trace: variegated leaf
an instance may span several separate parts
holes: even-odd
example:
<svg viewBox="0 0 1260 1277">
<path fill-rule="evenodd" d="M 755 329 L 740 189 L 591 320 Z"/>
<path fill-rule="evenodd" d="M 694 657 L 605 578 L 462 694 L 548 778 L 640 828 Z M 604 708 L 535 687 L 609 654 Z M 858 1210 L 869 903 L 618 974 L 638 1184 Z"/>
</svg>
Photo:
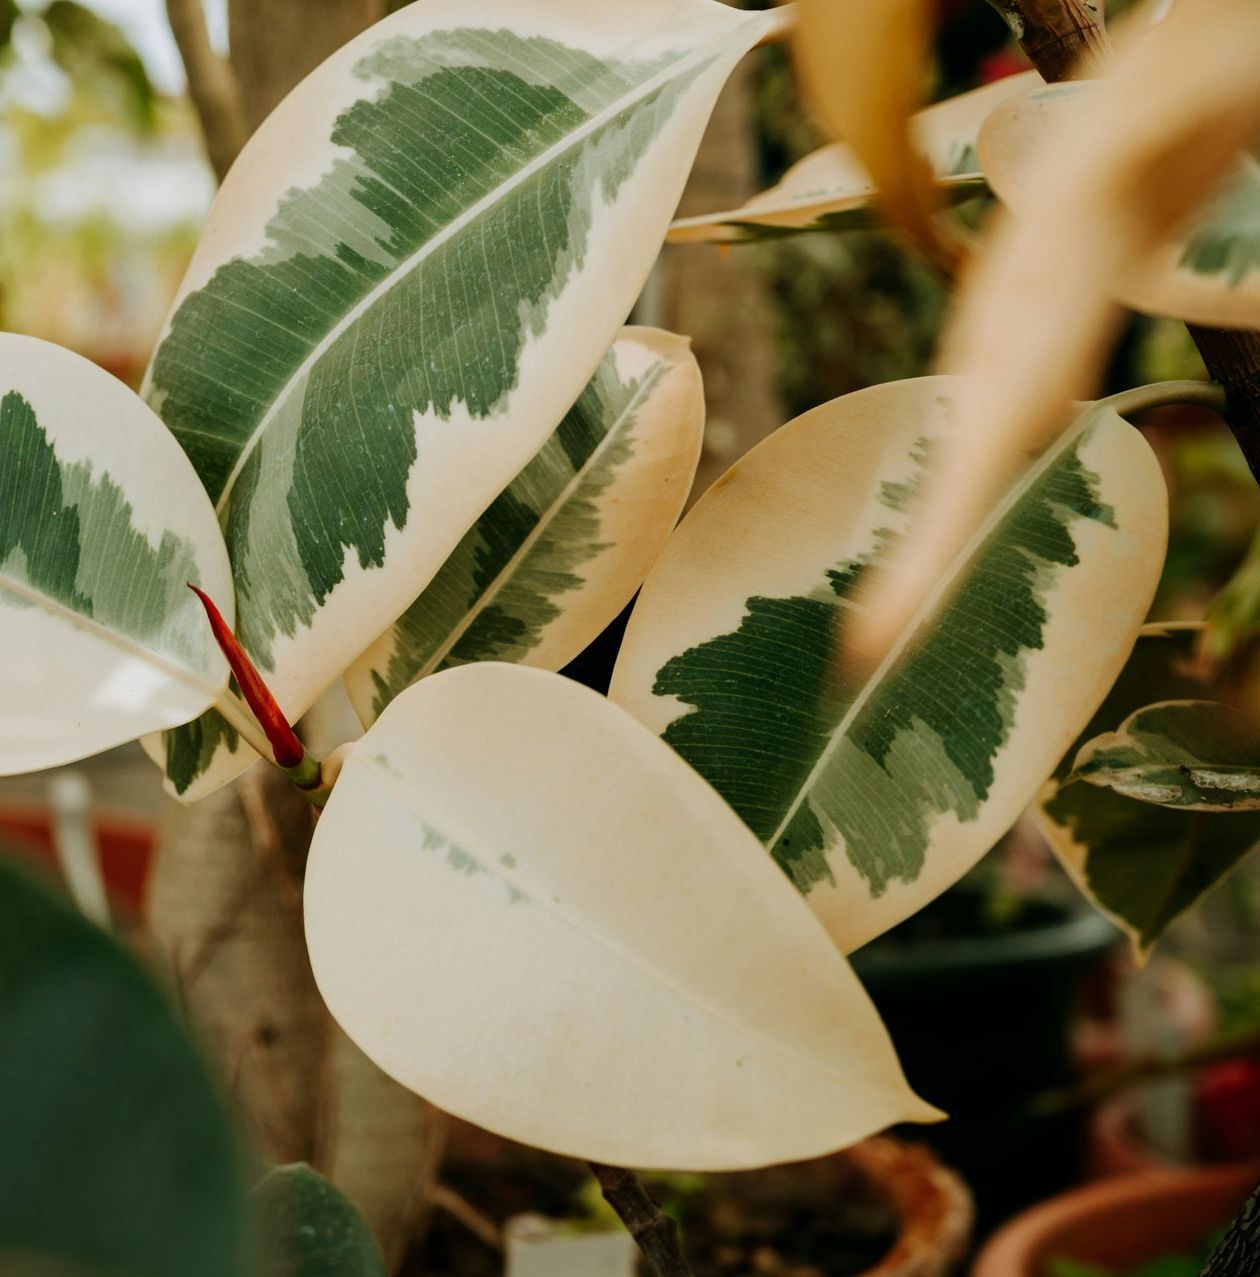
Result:
<svg viewBox="0 0 1260 1277">
<path fill-rule="evenodd" d="M 1125 277 L 1117 292 L 1118 299 L 1137 310 L 1208 324 L 1260 327 L 1260 165 L 1252 155 L 1242 154 L 1236 170 L 1217 193 L 1176 236 L 1166 241 Z M 1101 86 L 1098 82 L 1078 81 L 1036 87 L 1002 104 L 985 123 L 979 143 L 981 166 L 998 194 L 1018 213 L 1029 207 L 1032 166 L 1045 139 L 1071 127 L 1075 118 L 1087 119 L 1097 110 Z"/>
<path fill-rule="evenodd" d="M 738 811 L 845 949 L 850 951 L 918 909 L 966 871 L 1015 820 L 1103 696 L 1125 659 L 1155 588 L 1166 538 L 1166 499 L 1159 467 L 1141 436 L 1107 409 L 1083 411 L 1075 430 L 1013 480 L 882 663 L 873 671 L 851 662 L 847 636 L 856 616 L 854 596 L 911 527 L 921 489 L 954 426 L 952 403 L 962 391 L 955 378 L 934 377 L 883 385 L 833 401 L 787 425 L 736 465 L 696 506 L 667 544 L 632 615 L 609 694 L 671 743 Z"/>
<path fill-rule="evenodd" d="M 557 670 L 570 661 L 610 623 L 632 597 L 680 515 L 693 478 L 702 443 L 704 403 L 699 369 L 685 339 L 655 330 L 627 328 L 550 440 L 472 527 L 425 590 L 392 629 L 346 673 L 346 686 L 364 725 L 370 724 L 402 689 L 437 670 L 477 660 L 501 660 Z"/>
<path fill-rule="evenodd" d="M 1142 960 L 1167 927 L 1228 874 L 1260 841 L 1260 812 L 1213 813 L 1189 808 L 1169 809 L 1088 784 L 1066 782 L 1078 752 L 1101 733 L 1111 731 L 1154 699 L 1179 700 L 1213 695 L 1213 688 L 1194 653 L 1202 626 L 1145 626 L 1124 670 L 1107 699 L 1065 757 L 1041 795 L 1036 812 L 1045 835 L 1064 866 L 1086 896 L 1128 933 L 1138 958 Z"/>
<path fill-rule="evenodd" d="M 1070 781 L 1083 781 L 1154 805 L 1217 812 L 1260 810 L 1260 733 L 1250 716 L 1228 705 L 1210 701 L 1189 700 L 1157 702 L 1133 713 L 1114 731 L 1088 741 L 1077 757 Z"/>
<path fill-rule="evenodd" d="M 448 1111 L 511 1138 L 570 1155 L 624 1165 L 733 1169 L 812 1156 L 849 1144 L 897 1120 L 928 1121 L 940 1116 L 909 1091 L 884 1028 L 852 971 L 798 896 L 723 800 L 657 738 L 607 699 L 558 675 L 516 665 L 482 662 L 436 673 L 395 700 L 351 752 L 317 828 L 305 879 L 305 919 L 313 969 L 324 999 L 349 1036 L 387 1073 Z"/>
<path fill-rule="evenodd" d="M 123 384 L 77 355 L 35 339 L 4 333 L 0 341 L 0 605 L 6 645 L 0 684 L 0 774 L 53 767 L 195 717 L 226 692 L 227 672 L 188 581 L 214 593 L 231 617 L 232 588 L 225 547 L 211 506 L 188 460 L 151 410 Z"/>
<path fill-rule="evenodd" d="M 340 51 L 302 83 L 254 136 L 224 184 L 150 370 L 146 394 L 191 456 L 219 511 L 237 584 L 237 631 L 290 717 L 297 717 L 418 596 L 479 514 L 548 438 L 609 347 L 655 259 L 716 95 L 737 58 L 783 19 L 706 0 L 591 0 L 578 6 L 558 0 L 428 0 L 402 9 Z M 219 726 L 210 722 L 183 749 L 184 772 L 204 788 L 241 768 L 232 758 L 205 778 L 210 757 L 225 757 Z"/>
<path fill-rule="evenodd" d="M 743 207 L 674 221 L 668 238 L 675 242 L 732 242 L 779 238 L 799 233 L 857 229 L 871 226 L 878 189 L 850 146 L 836 142 L 810 154 L 793 166 L 777 185 L 749 200 Z M 913 136 L 928 162 L 943 196 L 957 203 L 988 190 L 977 160 L 976 141 L 981 126 L 996 106 L 1042 81 L 1035 71 L 1015 75 L 936 104 L 917 114 L 912 121 Z"/>
</svg>

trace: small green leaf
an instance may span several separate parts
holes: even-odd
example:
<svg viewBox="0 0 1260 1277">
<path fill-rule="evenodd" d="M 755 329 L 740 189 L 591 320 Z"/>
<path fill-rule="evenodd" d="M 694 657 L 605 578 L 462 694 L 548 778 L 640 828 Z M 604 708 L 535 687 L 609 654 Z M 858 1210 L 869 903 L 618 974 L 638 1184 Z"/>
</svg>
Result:
<svg viewBox="0 0 1260 1277">
<path fill-rule="evenodd" d="M 262 1252 L 261 1277 L 386 1277 L 386 1267 L 379 1245 L 368 1225 L 349 1200 L 326 1179 L 305 1164 L 294 1164 L 273 1169 L 250 1195 Z"/>
<path fill-rule="evenodd" d="M 1084 746 L 1104 732 L 1113 731 L 1155 698 L 1173 701 L 1200 700 L 1215 691 L 1194 657 L 1201 626 L 1145 627 L 1117 683 L 1041 794 L 1037 814 L 1050 844 L 1081 890 L 1128 934 L 1141 960 L 1168 926 L 1228 874 L 1260 841 L 1260 813 L 1252 811 L 1213 812 L 1194 807 L 1166 808 L 1142 801 L 1115 790 L 1082 783 L 1066 784 L 1073 763 Z"/>
<path fill-rule="evenodd" d="M 149 976 L 110 937 L 10 864 L 0 860 L 0 1249 L 3 1272 L 97 1271 L 134 1277 L 237 1277 L 241 1270 L 242 1228 L 236 1152 L 219 1103 L 196 1055 Z"/>
<path fill-rule="evenodd" d="M 1090 740 L 1079 753 L 1069 781 L 1084 781 L 1154 805 L 1217 812 L 1260 810 L 1260 732 L 1249 716 L 1230 706 L 1211 701 L 1171 701 L 1147 706 L 1127 718 L 1116 731 Z"/>
</svg>

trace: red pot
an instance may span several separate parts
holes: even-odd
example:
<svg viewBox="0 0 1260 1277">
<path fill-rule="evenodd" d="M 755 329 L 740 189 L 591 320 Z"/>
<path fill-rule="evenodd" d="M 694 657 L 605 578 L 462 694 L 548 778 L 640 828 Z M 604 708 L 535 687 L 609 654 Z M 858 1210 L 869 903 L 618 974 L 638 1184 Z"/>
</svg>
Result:
<svg viewBox="0 0 1260 1277">
<path fill-rule="evenodd" d="M 91 819 L 99 846 L 103 873 L 112 901 L 136 917 L 141 913 L 156 837 L 154 826 L 141 818 L 93 809 Z M 47 809 L 38 803 L 2 802 L 0 806 L 0 845 L 49 864 L 55 863 L 51 822 Z"/>
<path fill-rule="evenodd" d="M 1063 1258 L 1125 1271 L 1167 1255 L 1196 1252 L 1213 1231 L 1233 1219 L 1260 1178 L 1260 1169 L 1253 1165 L 1232 1165 L 1190 1170 L 1148 1170 L 1092 1184 L 1054 1198 L 1017 1216 L 996 1234 L 980 1254 L 971 1277 L 1044 1277 L 1050 1259 Z"/>
</svg>

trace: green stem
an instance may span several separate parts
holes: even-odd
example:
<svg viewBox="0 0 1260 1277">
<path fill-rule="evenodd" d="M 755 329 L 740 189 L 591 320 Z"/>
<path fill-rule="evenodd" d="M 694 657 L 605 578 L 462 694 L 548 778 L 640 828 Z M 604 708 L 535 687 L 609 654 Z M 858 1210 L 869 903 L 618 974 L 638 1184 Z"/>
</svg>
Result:
<svg viewBox="0 0 1260 1277">
<path fill-rule="evenodd" d="M 1223 387 L 1212 381 L 1196 380 L 1178 380 L 1154 383 L 1125 390 L 1098 402 L 1110 407 L 1119 415 L 1126 418 L 1156 408 L 1177 405 L 1206 407 L 1219 414 L 1224 412 L 1226 405 L 1226 393 Z"/>
</svg>

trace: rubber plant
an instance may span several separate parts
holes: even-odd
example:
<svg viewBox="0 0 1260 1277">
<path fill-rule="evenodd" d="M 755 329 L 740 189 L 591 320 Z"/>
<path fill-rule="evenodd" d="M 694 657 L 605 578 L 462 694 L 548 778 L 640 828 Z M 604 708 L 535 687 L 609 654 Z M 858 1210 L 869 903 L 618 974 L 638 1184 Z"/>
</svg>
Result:
<svg viewBox="0 0 1260 1277">
<path fill-rule="evenodd" d="M 429 1 L 400 9 L 321 64 L 265 121 L 228 172 L 138 398 L 71 353 L 21 337 L 0 336 L 0 591 L 6 659 L 0 673 L 0 770 L 47 768 L 140 736 L 181 799 L 204 797 L 263 758 L 287 773 L 320 813 L 305 875 L 306 937 L 317 982 L 335 1018 L 371 1060 L 438 1106 L 504 1135 L 591 1161 L 616 1207 L 641 1222 L 642 1198 L 618 1165 L 744 1169 L 837 1150 L 893 1123 L 942 1117 L 914 1095 L 845 954 L 908 916 L 964 874 L 1038 794 L 1124 670 L 1157 585 L 1167 534 L 1166 494 L 1155 457 L 1127 417 L 1160 403 L 1223 400 L 1216 388 L 1176 383 L 1044 408 L 1061 428 L 1032 448 L 1022 419 L 1006 466 L 977 465 L 958 537 L 931 536 L 932 588 L 910 599 L 905 564 L 938 518 L 942 475 L 974 444 L 973 405 L 993 403 L 983 367 L 875 387 L 809 411 L 737 463 L 674 529 L 698 459 L 704 393 L 685 338 L 623 326 L 658 253 L 716 94 L 746 51 L 789 30 L 793 12 L 742 12 L 712 0 Z M 927 165 L 906 148 L 926 18 L 901 2 L 893 21 L 812 0 L 800 17 L 825 116 L 848 130 L 866 99 L 891 116 L 853 133 L 854 156 L 889 189 L 888 207 L 943 266 L 968 249 L 944 207 L 960 173 L 980 185 L 970 141 L 1004 93 L 941 112 L 950 158 Z M 367 730 L 325 759 L 312 757 L 290 724 L 343 678 Z M 603 629 L 642 585 L 607 698 L 554 672 Z M 789 232 L 883 199 L 845 176 L 845 189 Z M 842 61 L 849 17 L 861 76 L 828 102 L 830 50 Z M 687 1271 L 664 1221 L 647 1229 L 658 1274 Z M 322 1196 L 298 1177 L 271 1196 L 308 1204 Z M 887 40 L 905 42 L 884 86 L 873 76 Z"/>
</svg>

